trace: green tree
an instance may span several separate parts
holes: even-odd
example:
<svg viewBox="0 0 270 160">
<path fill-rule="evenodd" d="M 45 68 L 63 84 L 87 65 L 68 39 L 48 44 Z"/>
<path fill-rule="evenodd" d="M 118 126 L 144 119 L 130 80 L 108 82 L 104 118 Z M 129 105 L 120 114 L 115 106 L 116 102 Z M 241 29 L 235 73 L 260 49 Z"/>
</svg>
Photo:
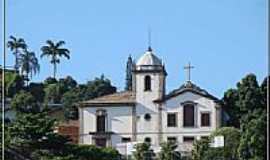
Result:
<svg viewBox="0 0 270 160">
<path fill-rule="evenodd" d="M 167 142 L 163 142 L 162 144 L 161 142 L 161 150 L 159 154 L 159 159 L 162 160 L 181 160 L 181 155 L 180 153 L 175 151 L 175 150 L 177 147 L 178 146 L 174 143 L 170 142 L 165 143 Z"/>
<path fill-rule="evenodd" d="M 65 111 L 65 115 L 66 119 L 77 119 L 78 117 L 78 111 L 76 106 L 74 105 L 78 102 L 86 100 L 105 95 L 115 93 L 116 91 L 116 87 L 111 84 L 110 80 L 106 78 L 102 75 L 100 78 L 98 77 L 91 81 L 88 81 L 87 84 L 83 84 L 79 85 L 74 88 L 71 87 L 72 89 L 64 93 L 63 97 L 62 97 L 61 101 L 64 107 Z"/>
<path fill-rule="evenodd" d="M 77 85 L 76 79 L 75 81 L 71 76 L 67 76 L 67 77 L 59 79 L 59 83 L 63 85 L 64 87 L 65 85 L 65 91 L 67 91 L 76 87 Z"/>
<path fill-rule="evenodd" d="M 44 82 L 44 86 L 48 86 L 50 84 L 54 84 L 58 82 L 55 78 L 51 77 L 49 77 L 45 79 Z"/>
<path fill-rule="evenodd" d="M 242 120 L 241 129 L 242 135 L 241 133 L 240 145 L 238 150 L 240 158 L 244 160 L 247 159 L 256 160 L 258 159 L 262 160 L 266 159 L 266 136 L 267 132 L 266 127 L 266 120 L 267 92 L 267 79 L 266 77 L 260 87 L 258 87 L 256 94 L 260 96 L 253 96 L 249 97 L 249 101 L 253 102 L 253 104 L 247 104 L 249 105 L 253 105 L 255 109 L 251 110 L 248 111 L 245 116 Z"/>
<path fill-rule="evenodd" d="M 13 98 L 11 103 L 11 107 L 15 110 L 17 114 L 24 113 L 35 113 L 39 111 L 40 109 L 40 108 L 37 103 L 36 99 L 28 92 L 22 91 L 18 92 Z"/>
<path fill-rule="evenodd" d="M 6 72 L 5 75 L 5 92 L 7 96 L 8 97 L 12 98 L 13 96 L 21 90 L 24 89 L 24 84 L 23 77 L 19 75 L 16 73 L 10 72 Z M 1 84 L 0 85 L 1 90 L 2 88 L 2 82 L 0 79 Z"/>
<path fill-rule="evenodd" d="M 196 140 L 193 145 L 192 152 L 192 160 L 201 160 L 205 159 L 207 151 L 211 148 L 208 147 L 210 147 L 209 145 L 210 141 L 209 138 L 205 138 L 205 139 Z"/>
<path fill-rule="evenodd" d="M 19 62 L 18 64 L 19 57 L 21 53 L 22 48 L 23 49 L 26 49 L 27 47 L 26 43 L 25 43 L 24 39 L 20 38 L 15 38 L 14 36 L 10 36 L 10 40 L 7 43 L 7 47 L 10 48 L 11 51 L 15 57 L 15 63 L 14 67 L 17 72 L 19 68 Z"/>
<path fill-rule="evenodd" d="M 270 76 L 266 77 L 265 77 L 260 87 L 261 88 L 262 100 L 263 98 L 262 103 L 263 105 L 267 104 L 267 94 L 268 86 L 270 86 Z"/>
<path fill-rule="evenodd" d="M 18 159 L 18 157 L 22 157 L 19 159 L 49 160 L 71 160 L 75 159 L 80 160 L 85 160 L 89 159 L 96 160 L 113 160 L 119 158 L 119 153 L 115 149 L 111 148 L 99 148 L 95 146 L 87 145 L 80 145 L 70 144 L 68 138 L 60 135 L 55 132 L 54 131 L 57 124 L 57 121 L 50 116 L 46 108 L 43 109 L 34 97 L 29 93 L 31 92 L 22 91 L 16 94 L 12 100 L 12 106 L 18 114 L 16 114 L 16 118 L 8 127 L 8 136 L 4 136 L 9 140 L 8 146 L 5 147 L 5 148 L 9 154 L 8 155 L 10 159 Z"/>
<path fill-rule="evenodd" d="M 238 128 L 240 128 L 242 122 L 243 126 L 248 120 L 248 113 L 252 113 L 255 110 L 263 107 L 261 90 L 254 74 L 248 74 L 247 76 L 243 78 L 240 82 L 237 83 L 237 88 L 235 89 L 230 89 L 224 94 L 223 101 L 224 107 L 227 113 L 229 114 L 230 118 L 229 126 L 234 126 Z"/>
<path fill-rule="evenodd" d="M 231 127 L 222 127 L 224 128 L 220 128 L 215 131 L 210 135 L 209 139 L 204 139 L 198 140 L 194 143 L 192 152 L 192 156 L 193 160 L 200 160 L 219 159 L 238 160 L 238 155 L 237 150 L 239 146 L 240 133 L 239 129 L 238 129 Z M 213 141 L 215 136 L 222 136 L 220 135 L 224 136 L 225 147 L 214 148 L 209 146 L 209 143 Z"/>
<path fill-rule="evenodd" d="M 37 57 L 36 57 L 34 52 L 31 52 L 26 49 L 25 48 L 23 54 L 20 55 L 19 64 L 21 67 L 21 74 L 24 75 L 27 82 L 27 86 L 28 85 L 29 77 L 29 73 L 30 75 L 31 79 L 33 74 L 34 75 L 40 71 L 40 65 L 39 65 Z"/>
<path fill-rule="evenodd" d="M 56 124 L 56 120 L 51 118 L 48 113 L 46 109 L 43 109 L 33 96 L 29 92 L 21 91 L 20 93 L 16 94 L 12 100 L 12 104 L 11 105 L 17 113 L 14 122 L 13 120 L 8 129 L 10 138 L 10 144 L 8 147 L 27 157 L 33 157 L 32 153 L 41 153 L 46 152 L 44 153 L 59 155 L 64 154 L 64 150 L 68 141 L 66 137 L 61 136 L 54 132 Z"/>
<path fill-rule="evenodd" d="M 57 64 L 61 63 L 60 62 L 60 57 L 62 57 L 62 56 L 68 59 L 70 59 L 70 52 L 69 50 L 65 48 L 60 48 L 66 43 L 63 41 L 59 41 L 56 43 L 50 40 L 48 40 L 45 42 L 48 44 L 42 47 L 41 46 L 42 55 L 41 53 L 41 58 L 45 56 L 51 57 L 51 59 L 50 63 L 53 64 L 53 78 L 56 78 Z"/>
<path fill-rule="evenodd" d="M 240 145 L 238 149 L 239 155 L 241 159 L 246 160 L 246 159 L 253 160 L 265 160 L 266 158 L 266 139 L 267 135 L 266 124 L 267 123 L 266 114 L 259 111 L 257 112 L 259 113 L 253 113 L 255 118 L 253 118 L 249 121 L 245 127 L 245 131 L 241 134 Z"/>
<path fill-rule="evenodd" d="M 102 96 L 104 95 L 111 94 L 116 92 L 116 87 L 112 86 L 112 85 L 109 79 L 105 78 L 104 74 L 103 76 L 102 74 L 100 78 L 98 78 L 98 77 L 91 81 L 88 81 L 86 85 L 86 99 L 89 99 Z"/>
<path fill-rule="evenodd" d="M 233 126 L 237 128 L 240 128 L 240 122 L 241 116 L 240 107 L 237 103 L 239 98 L 238 94 L 237 89 L 230 89 L 224 93 L 223 101 L 223 105 L 226 112 L 229 116 L 229 120 L 228 120 L 226 125 L 231 126 Z"/>
<path fill-rule="evenodd" d="M 222 127 L 224 128 L 220 128 L 213 132 L 210 137 L 211 141 L 213 141 L 214 137 L 217 136 L 224 136 L 224 140 L 225 144 L 224 148 L 218 148 L 213 150 L 215 150 L 219 151 L 220 155 L 223 155 L 221 156 L 226 158 L 224 159 L 231 159 L 233 160 L 238 158 L 237 150 L 239 146 L 240 132 L 238 129 L 231 127 Z"/>
<path fill-rule="evenodd" d="M 64 115 L 66 119 L 71 119 L 75 120 L 78 119 L 78 110 L 76 106 L 75 105 L 77 102 L 82 101 L 84 95 L 84 91 L 81 90 L 81 87 L 77 87 L 65 93 L 62 98 L 61 101 L 64 107 Z"/>
<path fill-rule="evenodd" d="M 241 136 L 239 140 L 238 156 L 243 160 L 248 159 L 260 159 L 262 160 L 266 158 L 266 144 L 264 140 L 266 139 L 266 124 L 264 120 L 266 119 L 266 105 L 267 97 L 266 99 L 267 85 L 267 79 L 266 77 L 261 86 L 260 87 L 254 74 L 247 74 L 241 81 L 237 83 L 236 89 L 231 89 L 226 92 L 223 99 L 224 107 L 227 112 L 231 118 L 230 125 L 240 128 Z"/>
<path fill-rule="evenodd" d="M 10 135 L 12 138 L 12 142 L 11 147 L 16 148 L 28 156 L 33 157 L 32 153 L 36 152 L 45 151 L 50 154 L 56 155 L 60 155 L 64 153 L 65 145 L 68 141 L 68 139 L 55 133 L 54 132 L 54 128 L 56 124 L 56 121 L 50 117 L 46 111 L 40 111 L 42 112 L 30 113 L 22 113 L 17 116 L 15 120 L 12 124 L 10 128 Z"/>
<path fill-rule="evenodd" d="M 45 93 L 45 97 L 44 100 L 46 104 L 60 103 L 61 101 L 62 96 L 63 92 L 63 86 L 58 83 L 54 83 L 56 84 L 50 84 L 44 89 Z"/>
<path fill-rule="evenodd" d="M 146 143 L 138 143 L 140 144 L 136 144 L 134 148 L 135 148 L 135 150 L 137 151 L 133 152 L 134 159 L 137 160 L 144 160 L 146 155 L 146 154 L 150 153 L 150 154 L 152 153 L 150 149 L 150 144 Z"/>
<path fill-rule="evenodd" d="M 44 101 L 45 93 L 44 88 L 44 84 L 42 83 L 30 83 L 28 87 L 28 90 L 31 94 L 39 103 L 43 103 Z"/>
<path fill-rule="evenodd" d="M 126 66 L 126 79 L 125 90 L 127 91 L 132 90 L 132 75 L 133 63 L 131 55 L 130 57 L 129 55 L 128 60 Z"/>
</svg>

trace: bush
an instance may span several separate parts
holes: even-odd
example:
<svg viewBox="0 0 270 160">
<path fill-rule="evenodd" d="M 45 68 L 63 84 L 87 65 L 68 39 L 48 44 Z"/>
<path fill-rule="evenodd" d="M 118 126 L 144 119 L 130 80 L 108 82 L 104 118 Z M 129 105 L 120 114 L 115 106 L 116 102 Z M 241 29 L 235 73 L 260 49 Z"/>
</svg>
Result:
<svg viewBox="0 0 270 160">
<path fill-rule="evenodd" d="M 223 158 L 232 160 L 236 160 L 238 159 L 238 155 L 237 150 L 239 146 L 240 132 L 238 129 L 231 127 L 224 127 L 219 129 L 218 129 L 210 135 L 209 139 L 204 139 L 196 141 L 194 144 L 192 152 L 192 159 L 195 160 L 205 160 Z M 225 145 L 224 147 L 217 148 L 213 148 L 209 146 L 209 143 L 213 140 L 215 136 L 219 136 L 221 135 L 225 136 L 224 137 Z"/>
</svg>

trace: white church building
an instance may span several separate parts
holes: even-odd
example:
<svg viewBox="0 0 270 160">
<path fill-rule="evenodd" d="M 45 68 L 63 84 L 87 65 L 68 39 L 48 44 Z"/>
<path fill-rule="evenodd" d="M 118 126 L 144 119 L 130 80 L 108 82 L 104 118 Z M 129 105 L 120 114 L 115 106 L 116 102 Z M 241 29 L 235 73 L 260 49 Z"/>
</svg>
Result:
<svg viewBox="0 0 270 160">
<path fill-rule="evenodd" d="M 155 55 L 150 47 L 143 55 L 142 55 L 134 66 L 132 72 L 132 89 L 92 99 L 79 103 L 79 110 L 80 132 L 79 143 L 84 144 L 92 144 L 103 147 L 108 146 L 117 148 L 118 144 L 132 142 L 148 142 L 154 147 L 158 147 L 161 142 L 172 141 L 178 143 L 178 150 L 182 152 L 187 152 L 191 151 L 192 143 L 195 139 L 200 139 L 208 136 L 216 129 L 221 126 L 221 107 L 217 98 L 210 94 L 205 90 L 197 86 L 189 80 L 178 88 L 166 94 L 166 72 L 165 67 L 161 60 Z"/>
</svg>

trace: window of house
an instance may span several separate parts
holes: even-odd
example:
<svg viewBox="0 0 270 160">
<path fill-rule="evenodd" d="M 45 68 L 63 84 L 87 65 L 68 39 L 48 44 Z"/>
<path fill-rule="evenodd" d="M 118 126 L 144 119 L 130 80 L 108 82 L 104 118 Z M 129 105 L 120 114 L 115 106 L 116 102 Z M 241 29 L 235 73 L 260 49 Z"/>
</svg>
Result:
<svg viewBox="0 0 270 160">
<path fill-rule="evenodd" d="M 167 142 L 170 143 L 177 143 L 177 137 L 167 137 Z"/>
<path fill-rule="evenodd" d="M 95 139 L 95 145 L 99 147 L 106 147 L 107 140 L 105 139 L 107 138 L 99 138 Z"/>
<path fill-rule="evenodd" d="M 167 126 L 170 127 L 176 127 L 177 125 L 177 114 L 175 113 L 168 113 L 167 116 Z"/>
<path fill-rule="evenodd" d="M 195 126 L 195 122 L 194 117 L 195 119 L 194 114 L 195 116 L 194 111 L 194 105 L 190 104 L 186 104 L 185 106 L 184 104 L 184 116 L 183 114 L 184 122 L 184 127 L 193 127 Z"/>
<path fill-rule="evenodd" d="M 210 114 L 208 113 L 202 113 L 201 116 L 201 126 L 210 126 Z"/>
<path fill-rule="evenodd" d="M 193 142 L 195 138 L 190 136 L 186 136 L 188 137 L 183 137 L 183 141 L 185 142 L 192 143 Z"/>
<path fill-rule="evenodd" d="M 97 110 L 96 121 L 97 125 L 96 123 L 97 129 L 96 127 L 97 132 L 105 132 L 106 128 L 106 112 L 103 110 L 99 110 L 98 112 Z"/>
<path fill-rule="evenodd" d="M 151 144 L 151 138 L 150 137 L 146 137 L 144 140 L 145 143 Z"/>
<path fill-rule="evenodd" d="M 131 142 L 131 138 L 129 137 L 123 137 L 122 139 L 122 143 L 126 143 Z"/>
<path fill-rule="evenodd" d="M 144 82 L 144 91 L 151 91 L 151 78 L 148 74 L 146 77 L 145 75 Z"/>
<path fill-rule="evenodd" d="M 151 119 L 151 115 L 148 113 L 147 112 L 144 116 L 144 118 L 146 121 L 150 121 Z"/>
</svg>

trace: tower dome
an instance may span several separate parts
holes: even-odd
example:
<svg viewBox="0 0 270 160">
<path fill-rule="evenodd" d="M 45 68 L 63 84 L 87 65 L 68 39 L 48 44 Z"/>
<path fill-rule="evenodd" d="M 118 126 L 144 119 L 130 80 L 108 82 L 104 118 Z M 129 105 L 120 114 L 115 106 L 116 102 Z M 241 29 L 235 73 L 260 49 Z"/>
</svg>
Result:
<svg viewBox="0 0 270 160">
<path fill-rule="evenodd" d="M 141 56 L 137 62 L 137 64 L 135 65 L 140 66 L 162 66 L 162 63 L 160 59 L 155 55 L 154 54 L 151 48 L 149 46 L 149 49 Z"/>
</svg>

